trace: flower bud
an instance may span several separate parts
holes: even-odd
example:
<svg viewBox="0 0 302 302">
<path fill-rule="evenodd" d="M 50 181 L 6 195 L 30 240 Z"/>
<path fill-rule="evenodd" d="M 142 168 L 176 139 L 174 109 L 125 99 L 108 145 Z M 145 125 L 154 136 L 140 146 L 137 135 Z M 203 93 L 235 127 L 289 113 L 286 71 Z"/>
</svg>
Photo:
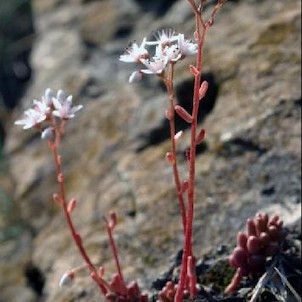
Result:
<svg viewBox="0 0 302 302">
<path fill-rule="evenodd" d="M 59 284 L 60 287 L 67 285 L 68 285 L 73 281 L 74 277 L 75 277 L 74 272 L 70 271 L 65 273 L 64 273 L 61 278 Z"/>
<path fill-rule="evenodd" d="M 129 83 L 139 82 L 142 78 L 143 77 L 143 73 L 140 71 L 135 71 L 130 75 L 129 79 Z"/>
<path fill-rule="evenodd" d="M 41 134 L 41 139 L 45 140 L 54 141 L 55 137 L 55 132 L 53 127 L 49 127 L 45 129 L 44 129 Z"/>
<path fill-rule="evenodd" d="M 183 131 L 178 131 L 174 136 L 174 140 L 176 141 L 180 139 L 182 137 L 183 133 Z"/>
</svg>

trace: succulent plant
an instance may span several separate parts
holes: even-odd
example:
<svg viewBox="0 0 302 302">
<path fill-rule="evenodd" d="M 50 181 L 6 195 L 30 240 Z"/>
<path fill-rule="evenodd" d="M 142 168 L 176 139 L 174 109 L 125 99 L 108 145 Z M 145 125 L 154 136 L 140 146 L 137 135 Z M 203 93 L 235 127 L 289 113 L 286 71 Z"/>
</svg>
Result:
<svg viewBox="0 0 302 302">
<path fill-rule="evenodd" d="M 281 244 L 285 237 L 285 231 L 283 227 L 283 222 L 276 214 L 269 218 L 268 214 L 259 212 L 252 218 L 247 219 L 246 226 L 246 232 L 238 232 L 237 237 L 237 245 L 229 257 L 229 261 L 232 266 L 237 269 L 237 270 L 231 282 L 225 290 L 226 293 L 231 293 L 238 287 L 242 277 L 250 275 L 255 276 L 262 274 L 265 270 L 267 259 L 277 254 L 280 250 Z"/>
</svg>

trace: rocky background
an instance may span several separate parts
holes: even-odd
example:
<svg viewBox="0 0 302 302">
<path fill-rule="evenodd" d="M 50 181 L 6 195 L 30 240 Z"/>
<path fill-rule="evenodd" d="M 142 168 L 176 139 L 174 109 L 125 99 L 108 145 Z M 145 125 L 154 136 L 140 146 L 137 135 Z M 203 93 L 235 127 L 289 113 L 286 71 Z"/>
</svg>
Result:
<svg viewBox="0 0 302 302">
<path fill-rule="evenodd" d="M 0 302 L 33 302 L 100 301 L 98 291 L 88 277 L 83 276 L 68 287 L 59 288 L 58 283 L 63 273 L 82 263 L 69 235 L 62 215 L 52 200 L 52 195 L 56 190 L 54 167 L 46 146 L 34 131 L 25 132 L 13 125 L 34 98 L 39 98 L 46 88 L 63 89 L 74 96 L 75 102 L 83 104 L 85 108 L 68 125 L 61 149 L 69 196 L 78 198 L 78 207 L 73 216 L 76 225 L 93 260 L 105 267 L 108 279 L 115 270 L 102 219 L 111 209 L 117 212 L 120 221 L 115 233 L 126 280 L 137 280 L 143 289 L 149 290 L 153 280 L 166 270 L 182 246 L 181 220 L 172 180 L 172 172 L 164 157 L 169 148 L 168 128 L 164 115 L 168 100 L 162 85 L 156 78 L 150 77 L 140 83 L 131 85 L 127 82 L 132 67 L 117 60 L 129 42 L 152 36 L 152 32 L 167 26 L 192 37 L 194 22 L 189 6 L 185 0 L 146 1 L 140 0 L 34 0 L 1 1 L 0 60 L 0 112 L 2 149 L 0 163 Z M 206 100 L 202 104 L 200 121 L 207 132 L 206 141 L 198 151 L 197 166 L 197 185 L 194 250 L 197 258 L 222 245 L 235 246 L 236 231 L 244 228 L 246 218 L 260 210 L 281 215 L 287 225 L 300 222 L 301 160 L 301 2 L 297 0 L 228 1 L 216 18 L 215 26 L 210 29 L 206 40 L 204 62 L 204 78 L 211 83 Z M 176 71 L 176 89 L 178 102 L 188 109 L 191 99 L 193 79 L 189 73 L 187 59 Z M 187 165 L 184 154 L 189 142 L 189 134 L 187 130 L 178 147 L 181 173 L 186 177 Z M 210 13 L 214 1 L 209 1 L 205 14 Z M 178 128 L 186 130 L 184 125 L 178 122 Z"/>
</svg>

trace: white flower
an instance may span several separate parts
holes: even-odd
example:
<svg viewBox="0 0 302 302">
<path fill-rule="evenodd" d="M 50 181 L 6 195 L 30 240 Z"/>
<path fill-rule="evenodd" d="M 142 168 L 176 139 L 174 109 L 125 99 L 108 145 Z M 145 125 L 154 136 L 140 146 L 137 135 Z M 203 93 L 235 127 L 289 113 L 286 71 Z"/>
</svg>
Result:
<svg viewBox="0 0 302 302">
<path fill-rule="evenodd" d="M 171 46 L 166 46 L 164 50 L 163 51 L 166 56 L 168 60 L 168 61 L 175 62 L 181 58 L 181 54 L 177 45 L 169 45 Z"/>
<path fill-rule="evenodd" d="M 137 82 L 141 80 L 143 76 L 142 72 L 139 70 L 140 71 L 135 71 L 130 75 L 129 79 L 129 83 Z"/>
<path fill-rule="evenodd" d="M 24 118 L 20 120 L 15 121 L 15 124 L 18 125 L 23 125 L 23 129 L 28 129 L 38 125 L 42 123 L 46 118 L 46 114 L 43 112 L 34 108 L 30 108 L 24 112 Z"/>
<path fill-rule="evenodd" d="M 50 108 L 45 102 L 41 101 L 34 100 L 33 102 L 34 104 L 34 109 L 40 112 L 45 114 L 46 115 L 50 112 Z"/>
<path fill-rule="evenodd" d="M 145 37 L 139 47 L 138 44 L 134 43 L 131 44 L 126 50 L 125 54 L 121 55 L 119 59 L 120 61 L 132 63 L 140 63 L 141 58 L 142 59 L 145 59 L 149 57 L 148 51 L 145 49 L 146 39 Z"/>
<path fill-rule="evenodd" d="M 53 103 L 53 100 L 54 96 L 52 90 L 49 88 L 48 87 L 45 91 L 44 96 L 42 96 L 42 101 L 46 106 L 51 107 Z"/>
<path fill-rule="evenodd" d="M 175 31 L 171 29 L 163 29 L 154 34 L 156 41 L 149 41 L 145 43 L 148 45 L 160 45 L 164 46 L 169 45 L 174 42 L 177 41 L 178 37 L 179 36 L 175 35 Z"/>
<path fill-rule="evenodd" d="M 141 72 L 145 74 L 161 74 L 166 66 L 168 62 L 168 61 L 167 57 L 158 57 L 154 56 L 152 60 L 141 60 L 141 62 L 149 69 L 142 69 Z"/>
<path fill-rule="evenodd" d="M 181 55 L 179 52 L 178 46 L 174 44 L 174 45 L 167 46 L 163 47 L 162 45 L 157 45 L 156 48 L 155 53 L 155 57 L 161 59 L 173 62 L 176 62 L 179 58 L 180 60 Z"/>
<path fill-rule="evenodd" d="M 182 56 L 190 56 L 195 54 L 198 52 L 198 48 L 197 44 L 189 40 L 185 40 L 184 35 L 185 34 L 179 34 L 178 37 L 178 47 L 180 52 Z"/>
<path fill-rule="evenodd" d="M 53 101 L 54 109 L 56 109 L 52 112 L 54 116 L 60 117 L 62 119 L 69 119 L 74 117 L 76 112 L 80 110 L 83 106 L 82 105 L 72 106 L 72 97 L 71 95 L 66 98 L 65 99 L 65 95 L 64 91 L 60 90 L 59 90 L 57 94 L 57 98 L 54 98 Z"/>
<path fill-rule="evenodd" d="M 66 99 L 66 96 L 64 91 L 60 89 L 59 91 L 58 89 L 57 95 L 56 99 L 57 97 L 57 99 L 60 103 L 64 103 Z"/>
</svg>

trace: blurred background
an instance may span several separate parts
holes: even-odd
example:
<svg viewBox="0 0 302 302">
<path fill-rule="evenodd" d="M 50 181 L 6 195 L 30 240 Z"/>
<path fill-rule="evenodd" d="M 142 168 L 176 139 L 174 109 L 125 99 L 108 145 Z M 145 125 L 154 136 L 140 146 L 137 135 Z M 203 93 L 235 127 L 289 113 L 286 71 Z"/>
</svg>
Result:
<svg viewBox="0 0 302 302">
<path fill-rule="evenodd" d="M 167 269 L 181 247 L 182 241 L 181 221 L 170 168 L 163 157 L 169 149 L 168 126 L 164 114 L 168 101 L 164 87 L 157 77 L 146 76 L 141 83 L 128 85 L 128 77 L 136 67 L 117 60 L 132 41 L 139 43 L 145 38 L 152 39 L 156 30 L 170 27 L 192 39 L 195 19 L 186 0 L 9 0 L 0 0 L 0 302 L 100 301 L 97 290 L 87 277 L 82 276 L 69 287 L 59 288 L 58 283 L 64 272 L 82 263 L 69 235 L 61 213 L 52 200 L 52 195 L 56 190 L 54 167 L 46 145 L 35 131 L 24 131 L 12 124 L 31 103 L 33 99 L 39 99 L 47 87 L 54 90 L 63 89 L 74 96 L 74 103 L 85 105 L 77 117 L 68 123 L 61 149 L 69 199 L 74 196 L 78 199 L 78 207 L 73 216 L 75 223 L 94 262 L 104 266 L 109 280 L 114 270 L 114 264 L 109 248 L 102 217 L 113 209 L 118 213 L 119 223 L 115 234 L 127 280 L 137 280 L 142 288 L 148 290 L 158 275 Z M 198 148 L 196 197 L 195 238 L 194 246 L 196 256 L 201 257 L 207 252 L 225 244 L 234 245 L 237 231 L 244 228 L 245 220 L 260 210 L 279 214 L 286 224 L 300 224 L 301 215 L 301 4 L 299 0 L 239 0 L 227 2 L 218 14 L 214 26 L 209 30 L 205 45 L 203 77 L 211 84 L 200 109 L 200 125 L 207 130 L 206 141 Z M 193 81 L 187 66 L 195 61 L 189 58 L 176 65 L 175 88 L 178 103 L 190 110 Z M 184 135 L 178 145 L 178 153 L 182 178 L 187 178 L 187 165 L 185 153 L 189 145 L 188 126 L 177 119 L 177 129 L 184 130 Z M 216 1 L 207 1 L 204 13 L 208 17 Z"/>
</svg>

